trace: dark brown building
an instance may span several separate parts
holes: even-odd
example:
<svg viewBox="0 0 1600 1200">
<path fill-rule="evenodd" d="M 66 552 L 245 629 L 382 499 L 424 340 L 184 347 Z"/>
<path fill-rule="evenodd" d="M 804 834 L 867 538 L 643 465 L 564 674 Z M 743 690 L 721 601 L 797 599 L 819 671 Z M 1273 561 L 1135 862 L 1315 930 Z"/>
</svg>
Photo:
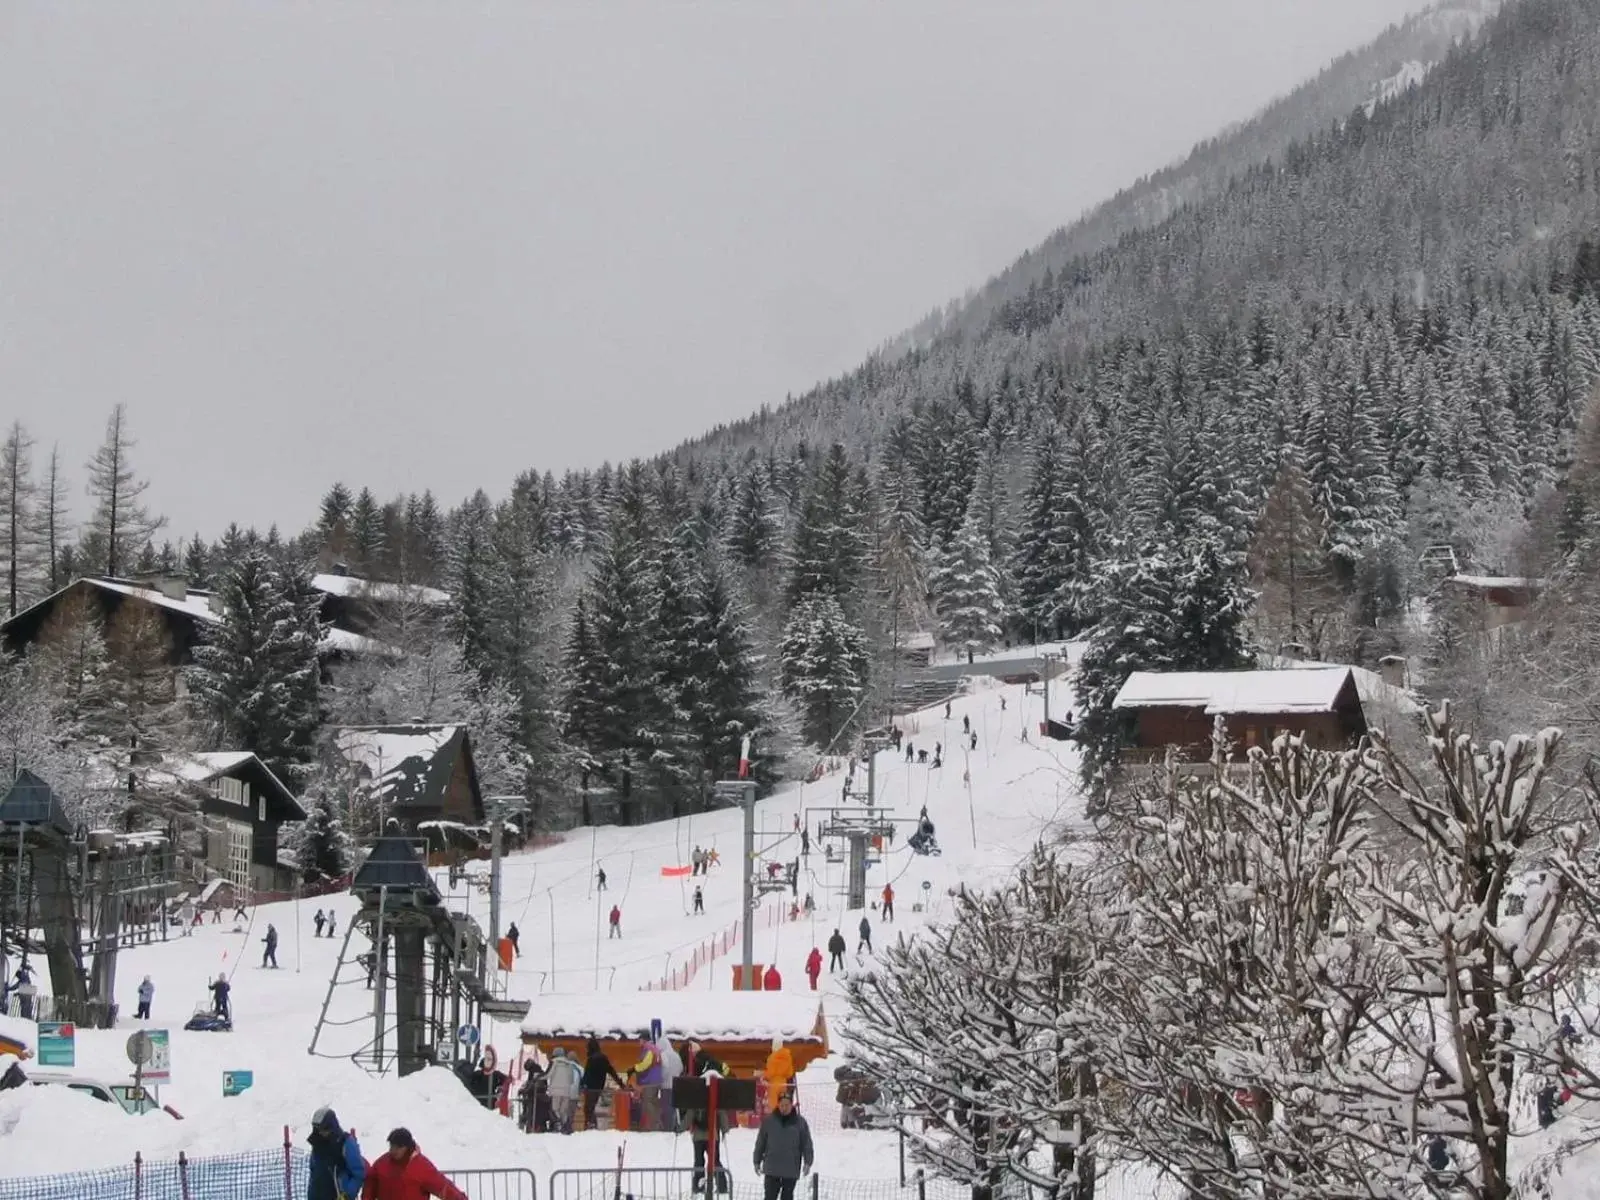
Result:
<svg viewBox="0 0 1600 1200">
<path fill-rule="evenodd" d="M 227 882 L 236 896 L 282 891 L 293 886 L 293 872 L 279 863 L 280 830 L 283 824 L 302 821 L 307 817 L 295 796 L 255 754 L 247 752 L 196 753 L 167 763 L 147 778 L 153 781 L 162 773 L 169 774 L 175 784 L 200 793 L 200 818 L 203 831 L 203 860 L 213 877 Z"/>
<path fill-rule="evenodd" d="M 441 847 L 468 839 L 449 837 L 449 830 L 459 828 L 464 832 L 485 822 L 485 806 L 468 731 L 463 725 L 410 725 L 345 727 L 335 734 L 335 745 L 351 771 L 351 786 L 375 804 L 382 819 L 397 818 L 405 832 L 427 834 L 430 844 Z"/>
<path fill-rule="evenodd" d="M 1346 666 L 1223 672 L 1135 672 L 1127 679 L 1112 705 L 1131 719 L 1131 743 L 1123 757 L 1132 761 L 1160 758 L 1171 748 L 1192 762 L 1210 759 L 1213 724 L 1220 716 L 1237 760 L 1252 746 L 1267 746 L 1279 734 L 1302 735 L 1312 748 L 1332 750 L 1348 747 L 1367 732 L 1367 722 L 1352 670 Z"/>
</svg>

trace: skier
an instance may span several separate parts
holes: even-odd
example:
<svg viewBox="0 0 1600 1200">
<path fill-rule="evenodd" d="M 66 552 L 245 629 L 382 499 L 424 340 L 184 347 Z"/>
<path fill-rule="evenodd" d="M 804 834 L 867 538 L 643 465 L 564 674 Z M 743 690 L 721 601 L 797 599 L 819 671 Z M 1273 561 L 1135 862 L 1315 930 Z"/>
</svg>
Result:
<svg viewBox="0 0 1600 1200">
<path fill-rule="evenodd" d="M 248 915 L 245 904 L 241 899 L 235 906 L 234 913 L 234 919 L 240 921 L 248 921 Z"/>
<path fill-rule="evenodd" d="M 684 1060 L 673 1045 L 669 1036 L 664 1033 L 656 1044 L 662 1067 L 661 1084 L 661 1129 L 677 1133 L 677 1113 L 672 1102 L 672 1093 L 675 1080 L 684 1074 L 685 1066 Z"/>
<path fill-rule="evenodd" d="M 514 957 L 520 957 L 520 945 L 519 947 L 520 933 L 514 921 L 509 926 L 506 934 L 506 938 L 511 944 Z"/>
<path fill-rule="evenodd" d="M 547 1074 L 549 1095 L 551 1099 L 555 1127 L 563 1134 L 572 1134 L 574 1117 L 582 1080 L 582 1070 L 574 1058 L 563 1048 L 557 1047 L 551 1050 L 551 1061 Z"/>
<path fill-rule="evenodd" d="M 596 1107 L 605 1089 L 608 1078 L 615 1082 L 618 1088 L 626 1088 L 626 1083 L 618 1074 L 596 1037 L 590 1036 L 586 1046 L 586 1060 L 581 1083 L 583 1095 L 583 1109 L 586 1130 L 594 1128 Z"/>
<path fill-rule="evenodd" d="M 215 1015 L 231 1024 L 231 1005 L 230 996 L 231 986 L 225 974 L 219 974 L 215 982 L 208 986 L 213 995 L 213 1011 Z"/>
<path fill-rule="evenodd" d="M 606 873 L 602 866 L 597 871 L 597 890 L 603 891 L 607 888 Z"/>
<path fill-rule="evenodd" d="M 307 1200 L 338 1200 L 343 1197 L 357 1197 L 361 1192 L 367 1169 L 355 1136 L 343 1130 L 334 1111 L 326 1106 L 315 1111 L 312 1120 L 312 1129 L 308 1141 L 311 1146 Z"/>
<path fill-rule="evenodd" d="M 978 737 L 975 731 L 970 734 L 970 747 L 974 752 L 977 748 L 978 744 Z"/>
<path fill-rule="evenodd" d="M 809 979 L 811 991 L 817 991 L 820 974 L 822 970 L 823 961 L 820 949 L 814 946 L 805 963 L 805 972 Z"/>
<path fill-rule="evenodd" d="M 782 984 L 781 976 L 775 965 L 769 965 L 763 976 L 762 986 L 764 991 L 773 992 L 781 990 Z"/>
<path fill-rule="evenodd" d="M 319 938 L 322 936 L 327 920 L 322 910 L 319 908 L 314 915 L 313 922 L 315 929 L 314 936 Z"/>
<path fill-rule="evenodd" d="M 186 901 L 180 908 L 180 923 L 183 929 L 183 936 L 192 936 L 192 929 L 194 924 L 193 917 L 197 915 L 195 907 Z"/>
<path fill-rule="evenodd" d="M 894 922 L 894 891 L 891 884 L 886 884 L 882 893 L 882 919 L 887 922 Z"/>
<path fill-rule="evenodd" d="M 691 875 L 696 877 L 700 875 L 702 870 L 703 860 L 701 849 L 697 846 L 692 849 L 691 860 Z"/>
<path fill-rule="evenodd" d="M 362 1190 L 362 1200 L 424 1200 L 428 1197 L 437 1197 L 441 1200 L 468 1200 L 467 1196 L 438 1171 L 434 1164 L 421 1154 L 411 1133 L 403 1127 L 394 1129 L 388 1136 L 389 1151 L 373 1162 Z"/>
<path fill-rule="evenodd" d="M 776 1109 L 763 1120 L 757 1135 L 753 1159 L 756 1172 L 764 1176 L 764 1200 L 793 1200 L 798 1177 L 811 1171 L 814 1161 L 814 1151 L 810 1130 L 805 1118 L 795 1111 L 795 1098 L 792 1091 L 786 1090 L 778 1097 Z"/>
<path fill-rule="evenodd" d="M 150 1020 L 154 990 L 154 986 L 150 976 L 146 974 L 137 989 L 138 1003 L 135 1020 Z"/>
<path fill-rule="evenodd" d="M 261 965 L 264 969 L 270 964 L 275 970 L 278 966 L 276 955 L 276 951 L 278 940 L 278 935 L 274 925 L 269 923 L 266 934 L 262 940 L 265 948 Z"/>
<path fill-rule="evenodd" d="M 934 759 L 936 763 L 942 758 L 942 742 L 936 742 L 933 754 Z"/>
<path fill-rule="evenodd" d="M 815 903 L 812 895 L 809 891 L 804 898 L 803 910 L 807 916 L 815 912 Z"/>
<path fill-rule="evenodd" d="M 871 941 L 872 931 L 870 923 L 867 917 L 863 915 L 859 927 L 859 933 L 860 941 L 858 945 L 857 955 L 861 954 L 863 949 L 868 953 L 872 953 L 872 946 Z"/>
<path fill-rule="evenodd" d="M 837 927 L 828 941 L 829 959 L 829 974 L 834 973 L 836 969 L 842 969 L 844 965 L 844 956 L 848 945 Z"/>
<path fill-rule="evenodd" d="M 525 1133 L 545 1132 L 548 1127 L 548 1111 L 550 1104 L 548 1093 L 549 1079 L 545 1070 L 535 1058 L 528 1058 L 525 1062 L 525 1076 L 518 1093 L 521 1127 Z"/>
<path fill-rule="evenodd" d="M 969 734 L 973 731 L 971 731 L 970 715 L 964 715 L 963 720 L 963 732 Z"/>
<path fill-rule="evenodd" d="M 693 1172 L 691 1194 L 698 1196 L 703 1192 L 710 1148 L 710 1115 L 708 1109 L 694 1109 L 687 1112 L 687 1125 L 691 1135 Z M 714 1181 L 717 1193 L 730 1194 L 730 1179 L 723 1164 L 725 1140 L 729 1127 L 729 1120 L 726 1109 L 720 1109 L 717 1114 L 717 1136 L 718 1150 Z M 724 1073 L 719 1064 L 716 1073 L 720 1075 Z"/>
<path fill-rule="evenodd" d="M 1000 707 L 1002 712 L 1007 711 L 1007 699 L 1003 694 L 1000 698 Z"/>
<path fill-rule="evenodd" d="M 905 744 L 905 762 L 909 764 L 913 762 L 914 756 L 914 743 L 908 740 Z"/>
<path fill-rule="evenodd" d="M 801 852 L 803 858 L 809 858 L 810 837 L 809 830 L 801 830 Z"/>
<path fill-rule="evenodd" d="M 703 892 L 700 886 L 696 886 L 693 895 L 693 912 L 696 914 L 704 914 L 704 905 Z"/>
<path fill-rule="evenodd" d="M 944 716 L 947 721 L 952 718 L 952 703 L 948 701 L 946 702 Z"/>
<path fill-rule="evenodd" d="M 608 940 L 612 938 L 616 938 L 620 939 L 621 935 L 620 927 L 621 915 L 620 907 L 614 904 L 609 915 L 609 926 L 610 930 Z"/>
</svg>

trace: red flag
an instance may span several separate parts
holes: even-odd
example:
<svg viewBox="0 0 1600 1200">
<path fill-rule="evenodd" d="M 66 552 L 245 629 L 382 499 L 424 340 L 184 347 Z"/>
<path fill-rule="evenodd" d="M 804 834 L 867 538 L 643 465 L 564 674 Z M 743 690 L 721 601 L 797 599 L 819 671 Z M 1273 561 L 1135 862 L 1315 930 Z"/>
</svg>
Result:
<svg viewBox="0 0 1600 1200">
<path fill-rule="evenodd" d="M 739 766 L 739 779 L 749 778 L 751 737 L 747 733 L 743 738 L 741 748 L 741 754 Z"/>
</svg>

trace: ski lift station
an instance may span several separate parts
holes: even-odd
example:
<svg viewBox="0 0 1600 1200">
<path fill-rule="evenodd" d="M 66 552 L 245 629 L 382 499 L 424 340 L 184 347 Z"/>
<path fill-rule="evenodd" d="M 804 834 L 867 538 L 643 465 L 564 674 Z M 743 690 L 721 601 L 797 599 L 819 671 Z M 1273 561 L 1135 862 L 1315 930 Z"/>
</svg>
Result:
<svg viewBox="0 0 1600 1200">
<path fill-rule="evenodd" d="M 646 992 L 548 994 L 535 997 L 521 1027 L 523 1045 L 545 1051 L 559 1046 L 583 1061 L 588 1038 L 595 1037 L 620 1072 L 641 1059 L 641 1045 L 656 1020 L 675 1046 L 692 1039 L 736 1075 L 749 1078 L 764 1069 L 776 1037 L 790 1050 L 797 1072 L 829 1053 L 828 1027 L 818 996 L 748 991 L 716 992 Z"/>
</svg>

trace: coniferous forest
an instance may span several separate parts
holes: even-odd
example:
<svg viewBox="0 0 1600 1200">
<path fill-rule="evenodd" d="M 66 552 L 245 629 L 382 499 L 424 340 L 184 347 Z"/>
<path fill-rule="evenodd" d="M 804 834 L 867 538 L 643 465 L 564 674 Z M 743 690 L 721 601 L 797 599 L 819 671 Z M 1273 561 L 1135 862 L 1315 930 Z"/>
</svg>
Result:
<svg viewBox="0 0 1600 1200">
<path fill-rule="evenodd" d="M 176 745 L 251 744 L 317 789 L 319 729 L 342 723 L 461 719 L 478 727 L 496 788 L 527 796 L 547 828 L 594 818 L 638 820 L 700 804 L 707 784 L 736 770 L 741 735 L 753 731 L 761 778 L 799 770 L 883 720 L 892 704 L 897 644 L 928 631 L 953 655 L 1056 638 L 1086 638 L 1081 725 L 1091 775 L 1117 756 L 1109 699 L 1132 668 L 1234 666 L 1266 653 L 1370 665 L 1394 653 L 1493 723 L 1513 694 L 1583 730 L 1600 569 L 1600 0 L 1520 0 L 1466 36 L 1450 10 L 1406 25 L 1176 167 L 1131 189 L 844 376 L 655 458 L 557 474 L 535 469 L 452 504 L 425 493 L 378 498 L 356 478 L 331 484 L 311 529 L 227 530 L 219 540 L 183 539 L 142 506 L 134 412 L 117 407 L 86 473 L 13 424 L 0 454 L 5 611 L 14 613 L 79 575 L 171 570 L 224 597 L 231 618 L 197 660 L 183 695 L 138 699 L 137 640 L 124 630 L 60 630 L 49 652 L 9 664 L 4 695 L 48 695 L 48 713 L 2 713 L 8 748 L 44 760 L 146 729 Z M 452 597 L 445 612 L 402 613 L 378 636 L 404 653 L 317 672 L 305 579 L 338 562 L 358 576 L 442 588 Z M 1487 667 L 1434 607 L 1425 551 L 1447 544 L 1471 571 L 1548 579 L 1516 666 Z M 1420 83 L 1374 101 L 1372 86 L 1417 53 L 1434 64 Z M 280 673 L 253 690 L 230 683 L 229 661 Z M 246 620 L 265 604 L 282 608 L 279 621 Z"/>
</svg>

